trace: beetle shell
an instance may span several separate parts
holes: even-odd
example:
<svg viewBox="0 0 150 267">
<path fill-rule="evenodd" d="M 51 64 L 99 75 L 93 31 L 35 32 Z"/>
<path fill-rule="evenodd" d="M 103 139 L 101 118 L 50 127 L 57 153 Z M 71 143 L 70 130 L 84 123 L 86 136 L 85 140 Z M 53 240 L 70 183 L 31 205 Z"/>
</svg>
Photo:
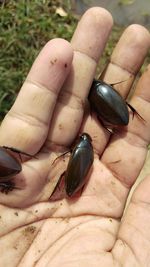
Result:
<svg viewBox="0 0 150 267">
<path fill-rule="evenodd" d="M 91 138 L 87 133 L 83 133 L 80 137 L 78 142 L 73 149 L 73 150 L 70 157 L 67 169 L 65 176 L 65 188 L 66 194 L 70 197 L 73 195 L 82 188 L 85 183 L 86 179 L 86 177 L 92 165 L 94 159 L 94 155 L 93 148 L 91 142 Z"/>
<path fill-rule="evenodd" d="M 7 181 L 9 177 L 17 174 L 22 171 L 22 167 L 19 161 L 14 157 L 10 154 L 9 154 L 8 150 L 4 149 L 6 148 L 0 147 L 0 181 L 1 179 L 1 178 L 5 178 Z M 3 180 L 4 182 L 4 179 Z"/>
<path fill-rule="evenodd" d="M 118 92 L 110 85 L 100 80 L 94 80 L 92 84 L 90 92 L 88 98 L 91 105 L 94 110 L 98 115 L 102 119 L 110 124 L 115 125 L 127 125 L 129 122 L 129 114 L 126 102 L 124 100 Z"/>
</svg>

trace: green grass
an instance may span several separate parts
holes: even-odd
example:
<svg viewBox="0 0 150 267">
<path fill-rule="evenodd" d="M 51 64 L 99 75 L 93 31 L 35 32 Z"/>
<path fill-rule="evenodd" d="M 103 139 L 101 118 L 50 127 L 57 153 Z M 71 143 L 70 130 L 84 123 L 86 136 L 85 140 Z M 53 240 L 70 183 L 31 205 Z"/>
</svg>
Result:
<svg viewBox="0 0 150 267">
<path fill-rule="evenodd" d="M 56 14 L 56 8 L 60 5 L 60 1 L 5 1 L 0 7 L 0 55 L 0 121 L 2 119 L 14 101 L 22 83 L 34 60 L 36 56 L 47 41 L 56 37 L 61 37 L 70 40 L 77 22 L 77 19 L 73 17 L 69 12 L 66 17 L 62 17 Z"/>
<path fill-rule="evenodd" d="M 0 121 L 1 121 L 13 103 L 20 88 L 34 60 L 41 49 L 48 40 L 57 37 L 61 37 L 70 40 L 78 21 L 76 17 L 71 14 L 70 9 L 70 0 L 63 1 L 59 0 L 37 0 L 33 1 L 23 0 L 18 1 L 14 0 L 6 0 L 0 2 L 0 68 Z M 123 30 L 122 28 L 115 26 L 104 53 L 101 65 L 97 70 L 100 71 L 109 57 Z M 67 11 L 67 16 L 62 17 L 56 13 L 56 9 L 61 6 Z"/>
</svg>

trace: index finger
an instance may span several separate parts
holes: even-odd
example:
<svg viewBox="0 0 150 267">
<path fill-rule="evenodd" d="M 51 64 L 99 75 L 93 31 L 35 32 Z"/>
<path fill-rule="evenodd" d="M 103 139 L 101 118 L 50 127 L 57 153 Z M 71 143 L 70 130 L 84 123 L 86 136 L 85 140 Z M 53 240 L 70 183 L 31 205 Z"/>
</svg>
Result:
<svg viewBox="0 0 150 267">
<path fill-rule="evenodd" d="M 39 150 L 45 141 L 49 129 L 49 125 L 53 112 L 59 91 L 63 84 L 69 72 L 72 61 L 73 53 L 71 46 L 68 42 L 62 39 L 53 39 L 46 44 L 39 54 L 32 67 L 24 83 L 14 104 L 6 116 L 1 125 L 0 130 L 0 144 L 5 145 L 10 147 L 14 147 L 31 154 L 34 154 L 39 151 Z"/>
</svg>

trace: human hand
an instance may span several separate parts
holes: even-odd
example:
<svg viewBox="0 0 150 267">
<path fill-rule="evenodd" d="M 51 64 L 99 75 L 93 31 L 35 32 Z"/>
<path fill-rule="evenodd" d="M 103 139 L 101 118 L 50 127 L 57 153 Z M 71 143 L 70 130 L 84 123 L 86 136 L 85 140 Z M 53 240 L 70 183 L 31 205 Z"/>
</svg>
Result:
<svg viewBox="0 0 150 267">
<path fill-rule="evenodd" d="M 6 195 L 0 192 L 0 226 L 1 232 L 0 245 L 1 257 L 0 266 L 36 267 L 59 266 L 71 267 L 80 266 L 107 266 L 134 266 L 145 267 L 150 266 L 149 254 L 150 246 L 150 236 L 149 232 L 150 218 L 149 204 L 150 200 L 149 192 L 150 176 L 146 178 L 136 190 L 124 217 L 122 218 L 127 197 L 131 187 L 135 181 L 144 163 L 150 138 L 150 93 L 148 89 L 150 81 L 150 65 L 139 81 L 135 93 L 130 102 L 147 123 L 143 123 L 135 116 L 132 120 L 132 115 L 128 126 L 125 132 L 112 136 L 109 141 L 109 134 L 100 124 L 95 115 L 84 115 L 84 104 L 94 77 L 98 60 L 101 56 L 110 33 L 112 25 L 112 18 L 106 10 L 99 8 L 92 8 L 87 11 L 82 18 L 76 30 L 71 42 L 74 51 L 74 55 L 71 47 L 66 41 L 58 39 L 50 41 L 43 49 L 34 63 L 15 103 L 3 122 L 0 129 L 0 144 L 17 148 L 31 154 L 35 154 L 37 158 L 32 158 L 24 162 L 22 172 L 15 177 L 16 186 L 22 189 L 15 189 Z M 76 138 L 79 130 L 89 133 L 92 138 L 95 152 L 95 158 L 89 180 L 80 197 L 75 200 L 66 198 L 58 201 L 49 201 L 50 196 L 59 177 L 68 164 L 67 156 L 65 161 L 60 159 L 54 168 L 52 163 L 59 153 L 65 151 Z M 123 80 L 128 80 L 115 87 L 121 91 L 122 97 L 126 97 L 137 74 L 147 54 L 150 44 L 150 35 L 144 27 L 137 25 L 131 25 L 126 29 L 115 48 L 104 77 L 106 81 L 112 83 Z"/>
</svg>

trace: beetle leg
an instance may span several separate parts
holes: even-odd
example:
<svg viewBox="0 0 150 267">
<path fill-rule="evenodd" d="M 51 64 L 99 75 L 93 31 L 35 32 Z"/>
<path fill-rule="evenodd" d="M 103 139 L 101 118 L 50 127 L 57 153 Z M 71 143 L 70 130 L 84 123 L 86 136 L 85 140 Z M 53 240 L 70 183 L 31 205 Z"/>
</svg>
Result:
<svg viewBox="0 0 150 267">
<path fill-rule="evenodd" d="M 85 186 L 84 184 L 83 187 L 78 191 L 74 194 L 70 196 L 67 195 L 67 193 L 65 197 L 70 200 L 71 199 L 75 199 L 81 197 L 82 194 L 84 190 Z"/>
<path fill-rule="evenodd" d="M 128 80 L 130 79 L 128 77 L 128 79 L 121 81 L 109 84 L 109 85 L 113 87 L 115 85 L 119 84 Z"/>
<path fill-rule="evenodd" d="M 21 162 L 23 162 L 22 159 L 20 152 L 19 154 L 18 154 Z"/>
<path fill-rule="evenodd" d="M 108 134 L 113 134 L 118 135 L 119 131 L 120 132 L 118 127 L 116 126 L 115 128 L 115 125 L 107 124 L 105 124 L 101 118 L 97 115 L 97 118 L 100 122 L 103 128 L 104 128 L 110 133 Z"/>
<path fill-rule="evenodd" d="M 112 125 L 106 124 L 105 124 L 101 118 L 97 115 L 97 118 L 105 129 L 111 134 L 115 133 L 114 132 L 113 127 L 112 129 Z"/>
<path fill-rule="evenodd" d="M 56 185 L 59 189 L 60 191 L 60 189 L 61 185 L 60 187 L 62 180 L 62 179 L 65 175 L 66 171 L 64 171 L 59 178 L 57 185 Z"/>
<path fill-rule="evenodd" d="M 133 118 L 134 118 L 134 114 L 138 116 L 138 118 L 145 122 L 144 118 L 134 109 L 135 108 L 131 106 L 133 105 L 130 105 L 127 101 L 126 103 L 127 105 L 131 110 L 133 114 Z"/>
<path fill-rule="evenodd" d="M 14 189 L 21 189 L 17 187 L 16 187 L 14 182 L 12 181 L 8 181 L 6 182 L 0 182 L 1 191 L 0 189 L 0 191 L 3 193 L 8 194 L 8 192 L 12 191 Z"/>
<path fill-rule="evenodd" d="M 64 188 L 64 178 L 66 171 L 64 171 L 60 176 L 57 183 L 54 188 L 54 189 L 51 194 L 49 198 L 49 200 L 56 200 L 60 199 L 56 196 L 55 198 L 55 195 L 58 188 L 60 192 L 61 186 L 62 184 Z"/>
<path fill-rule="evenodd" d="M 111 134 L 115 133 L 113 132 L 113 129 L 111 129 L 111 127 L 109 127 L 109 126 L 111 126 L 111 125 L 106 125 L 102 120 L 92 108 L 90 109 L 90 115 L 92 120 L 92 110 L 96 114 L 97 119 L 102 125 Z M 107 127 L 108 126 L 108 127 Z"/>
<path fill-rule="evenodd" d="M 101 120 L 99 119 L 102 125 L 109 133 L 110 134 L 120 135 L 117 133 L 120 133 L 120 130 L 117 125 L 115 128 L 115 125 L 107 124 L 106 124 Z"/>
<path fill-rule="evenodd" d="M 37 159 L 37 157 L 35 157 L 35 156 L 25 152 L 13 147 L 3 146 L 2 147 L 15 153 L 18 153 L 19 155 L 19 157 L 22 163 L 22 161 L 21 154 L 29 157 L 36 158 Z"/>
<path fill-rule="evenodd" d="M 70 150 L 67 151 L 60 155 L 61 156 L 56 157 L 52 163 L 52 165 L 60 158 L 69 153 L 70 152 L 72 151 Z"/>
<path fill-rule="evenodd" d="M 84 184 L 80 191 L 80 196 L 81 196 L 84 190 L 85 186 Z"/>
</svg>

